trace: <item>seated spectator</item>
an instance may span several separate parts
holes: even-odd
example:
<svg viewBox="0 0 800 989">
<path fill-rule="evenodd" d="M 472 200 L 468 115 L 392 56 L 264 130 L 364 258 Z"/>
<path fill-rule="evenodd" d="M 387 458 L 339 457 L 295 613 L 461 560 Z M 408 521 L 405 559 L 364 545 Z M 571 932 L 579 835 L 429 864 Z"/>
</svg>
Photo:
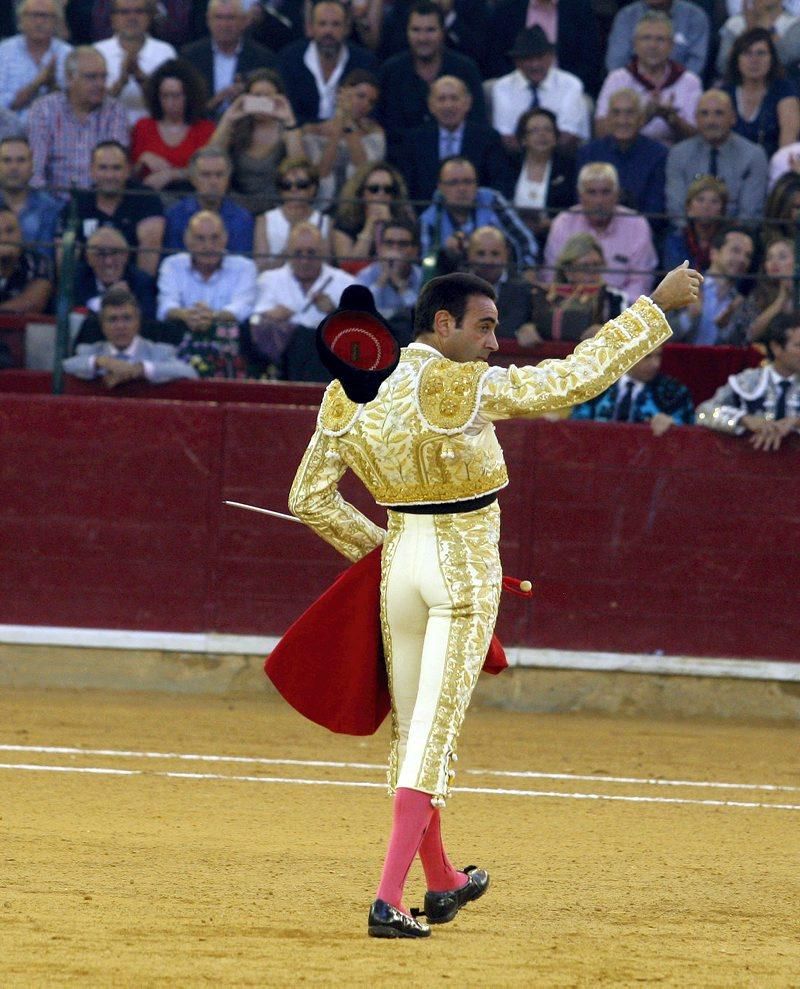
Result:
<svg viewBox="0 0 800 989">
<path fill-rule="evenodd" d="M 762 216 L 765 201 L 768 163 L 763 149 L 732 131 L 736 117 L 730 96 L 721 90 L 711 89 L 704 93 L 698 104 L 697 113 L 698 134 L 675 145 L 668 154 L 666 170 L 667 182 L 667 209 L 670 215 L 681 221 L 688 188 L 699 175 L 707 174 L 722 179 L 728 191 L 727 214 L 731 217 L 740 217 L 743 221 Z"/>
<path fill-rule="evenodd" d="M 717 73 L 723 77 L 728 66 L 731 51 L 736 40 L 744 33 L 756 28 L 766 30 L 774 41 L 781 45 L 782 51 L 781 61 L 786 65 L 797 60 L 796 42 L 789 45 L 788 49 L 784 49 L 782 42 L 787 35 L 794 34 L 798 23 L 797 12 L 791 13 L 784 9 L 781 0 L 751 0 L 742 13 L 729 17 L 719 30 L 719 45 L 716 62 Z"/>
<path fill-rule="evenodd" d="M 715 236 L 710 254 L 711 262 L 706 272 L 699 297 L 696 302 L 685 308 L 670 314 L 669 320 L 678 341 L 699 345 L 742 344 L 746 342 L 742 329 L 733 317 L 744 301 L 739 285 L 741 280 L 749 271 L 754 251 L 753 235 L 744 227 L 730 227 Z"/>
<path fill-rule="evenodd" d="M 171 59 L 159 66 L 146 81 L 145 94 L 149 115 L 138 120 L 131 133 L 131 157 L 136 177 L 150 189 L 186 191 L 190 186 L 188 178 L 188 165 L 192 154 L 210 141 L 215 129 L 212 122 L 204 118 L 206 97 L 204 81 L 191 64 L 181 59 Z"/>
<path fill-rule="evenodd" d="M 692 425 L 694 421 L 694 405 L 690 391 L 685 385 L 676 379 L 660 372 L 664 347 L 658 347 L 635 365 L 608 389 L 592 399 L 575 407 L 572 411 L 571 418 L 607 422 L 649 423 L 655 436 L 661 436 L 674 425 Z"/>
<path fill-rule="evenodd" d="M 488 20 L 487 4 L 481 0 L 441 0 L 440 5 L 444 14 L 445 42 L 447 48 L 472 59 L 479 67 L 483 65 L 486 47 Z M 383 18 L 380 33 L 378 53 L 379 60 L 383 62 L 393 55 L 405 51 L 408 47 L 407 26 L 413 0 L 395 0 Z"/>
<path fill-rule="evenodd" d="M 466 264 L 467 270 L 489 282 L 495 290 L 500 321 L 495 331 L 497 338 L 517 338 L 532 330 L 531 284 L 527 279 L 514 273 L 509 267 L 510 255 L 508 244 L 500 230 L 491 226 L 483 226 L 475 230 L 470 237 L 467 245 Z"/>
<path fill-rule="evenodd" d="M 558 131 L 555 115 L 546 108 L 527 110 L 519 119 L 515 135 L 518 144 L 524 155 L 514 193 L 513 204 L 521 218 L 536 236 L 539 247 L 543 252 L 552 215 L 575 204 L 577 195 L 575 159 L 557 149 Z"/>
<path fill-rule="evenodd" d="M 108 71 L 107 84 L 109 95 L 120 100 L 127 112 L 129 125 L 132 126 L 147 113 L 144 90 L 147 77 L 164 62 L 178 55 L 173 46 L 149 36 L 148 31 L 156 10 L 156 0 L 112 0 L 111 18 L 113 35 L 109 38 L 95 43 L 95 47 L 104 57 Z"/>
<path fill-rule="evenodd" d="M 15 213 L 7 208 L 0 208 L 0 311 L 18 313 L 45 313 L 50 299 L 52 287 L 52 273 L 50 263 L 44 256 L 25 249 L 19 223 Z"/>
<path fill-rule="evenodd" d="M 769 164 L 768 190 L 771 192 L 778 180 L 789 173 L 800 173 L 800 140 L 781 148 L 772 155 Z"/>
<path fill-rule="evenodd" d="M 311 8 L 307 29 L 308 37 L 291 43 L 278 54 L 277 67 L 285 83 L 287 95 L 301 124 L 329 119 L 335 114 L 336 90 L 339 80 L 356 68 L 374 71 L 377 67 L 375 57 L 366 49 L 345 40 L 350 32 L 349 6 L 338 0 L 318 0 Z"/>
<path fill-rule="evenodd" d="M 703 175 L 694 180 L 687 189 L 685 207 L 686 224 L 679 229 L 670 232 L 665 239 L 663 253 L 663 266 L 667 271 L 678 266 L 689 259 L 691 269 L 705 271 L 710 266 L 710 251 L 714 236 L 726 225 L 724 219 L 727 202 L 727 189 L 722 181 L 709 175 Z"/>
<path fill-rule="evenodd" d="M 796 142 L 800 133 L 800 100 L 795 86 L 785 79 L 770 32 L 762 28 L 756 28 L 740 35 L 732 45 L 727 69 L 725 90 L 729 95 L 736 111 L 735 132 L 762 147 L 769 157 L 780 148 Z"/>
<path fill-rule="evenodd" d="M 127 150 L 116 141 L 104 141 L 97 145 L 92 154 L 90 175 L 93 189 L 77 193 L 75 201 L 75 210 L 78 222 L 76 236 L 79 243 L 83 242 L 100 226 L 113 226 L 121 232 L 129 245 L 138 251 L 137 265 L 154 276 L 158 267 L 165 223 L 160 198 L 130 180 L 131 168 Z M 73 212 L 73 205 L 69 203 L 63 207 L 59 222 L 59 234 L 66 229 Z"/>
<path fill-rule="evenodd" d="M 430 84 L 442 76 L 454 76 L 462 80 L 469 90 L 472 100 L 468 116 L 475 122 L 485 124 L 487 120 L 482 80 L 477 64 L 469 58 L 447 48 L 445 42 L 444 14 L 441 8 L 429 0 L 419 0 L 411 9 L 407 23 L 408 50 L 392 56 L 382 65 L 379 75 L 381 93 L 378 116 L 386 131 L 390 158 L 397 160 L 398 150 L 406 132 L 429 121 L 428 97 Z"/>
<path fill-rule="evenodd" d="M 52 260 L 54 256 L 54 243 L 59 215 L 63 204 L 42 190 L 34 190 L 29 186 L 33 171 L 33 162 L 30 147 L 25 138 L 8 138 L 0 141 L 0 206 L 9 208 L 16 214 L 21 228 L 23 243 Z"/>
<path fill-rule="evenodd" d="M 698 425 L 735 435 L 749 435 L 749 440 L 756 450 L 776 451 L 786 437 L 800 428 L 800 312 L 796 311 L 774 317 L 766 339 L 771 362 L 763 367 L 746 369 L 729 377 L 727 383 L 719 388 L 713 397 L 699 406 L 697 412 Z"/>
<path fill-rule="evenodd" d="M 206 14 L 209 36 L 193 42 L 185 47 L 181 52 L 182 57 L 191 62 L 204 78 L 209 96 L 207 107 L 208 112 L 217 119 L 245 90 L 244 81 L 254 70 L 273 67 L 275 63 L 274 53 L 245 34 L 249 18 L 240 0 L 209 0 Z"/>
<path fill-rule="evenodd" d="M 696 134 L 695 118 L 698 101 L 702 93 L 702 83 L 700 77 L 679 63 L 670 59 L 670 52 L 673 46 L 673 24 L 665 14 L 650 10 L 643 15 L 636 26 L 633 42 L 634 56 L 630 62 L 610 72 L 604 82 L 598 98 L 595 119 L 595 133 L 600 138 L 608 133 L 610 122 L 608 118 L 610 96 L 619 89 L 632 89 L 639 94 L 644 103 L 644 125 L 641 133 L 668 146 Z"/>
<path fill-rule="evenodd" d="M 541 274 L 543 281 L 552 281 L 555 261 L 570 237 L 577 233 L 590 233 L 601 246 L 607 264 L 606 281 L 610 286 L 620 289 L 631 301 L 648 292 L 652 284 L 652 275 L 658 262 L 648 221 L 631 209 L 619 205 L 619 181 L 615 167 L 605 163 L 596 163 L 583 166 L 578 176 L 579 205 L 561 213 L 553 221 L 545 249 L 545 266 Z"/>
<path fill-rule="evenodd" d="M 589 142 L 578 149 L 577 168 L 592 162 L 608 162 L 616 168 L 620 183 L 620 200 L 622 204 L 644 214 L 663 214 L 665 209 L 665 170 L 667 151 L 664 145 L 643 135 L 644 115 L 639 95 L 632 89 L 624 88 L 613 92 L 608 101 L 607 135 Z M 651 226 L 660 226 L 660 217 L 651 218 Z"/>
<path fill-rule="evenodd" d="M 234 253 L 251 253 L 253 246 L 253 216 L 227 196 L 232 170 L 231 160 L 224 150 L 212 145 L 196 151 L 190 159 L 189 174 L 195 193 L 182 199 L 167 210 L 164 248 L 175 250 L 184 245 L 184 238 L 190 219 L 200 210 L 218 213 L 226 229 L 227 248 Z"/>
<path fill-rule="evenodd" d="M 326 256 L 331 253 L 331 219 L 314 207 L 319 187 L 319 179 L 316 169 L 304 158 L 285 158 L 279 166 L 277 184 L 281 199 L 281 204 L 256 218 L 254 241 L 254 259 L 259 270 L 278 267 L 286 262 L 285 254 L 291 229 L 299 223 L 308 223 L 321 230 Z"/>
<path fill-rule="evenodd" d="M 128 243 L 120 231 L 111 226 L 100 226 L 88 237 L 84 254 L 78 264 L 75 277 L 73 304 L 76 308 L 85 308 L 94 313 L 99 312 L 103 297 L 110 289 L 122 286 L 132 292 L 137 299 L 143 318 L 147 320 L 155 319 L 156 312 L 156 282 L 152 275 L 135 266 Z M 81 342 L 94 342 L 85 338 Z"/>
<path fill-rule="evenodd" d="M 406 219 L 393 219 L 386 222 L 378 249 L 378 259 L 360 271 L 356 278 L 357 282 L 371 289 L 377 309 L 391 325 L 394 333 L 403 347 L 413 339 L 413 311 L 422 283 L 423 276 L 421 267 L 415 261 L 419 254 L 419 248 L 416 225 Z"/>
<path fill-rule="evenodd" d="M 497 131 L 483 123 L 474 122 L 468 119 L 472 99 L 466 84 L 455 76 L 441 76 L 430 85 L 428 105 L 432 120 L 408 132 L 396 163 L 405 175 L 411 200 L 429 202 L 435 192 L 441 162 L 449 157 L 458 156 L 468 159 L 474 165 L 480 184 L 496 189 L 509 197 L 513 191 L 511 165 Z"/>
<path fill-rule="evenodd" d="M 766 241 L 779 236 L 794 237 L 797 221 L 800 216 L 800 174 L 793 172 L 788 172 L 778 180 L 769 195 L 764 212 L 764 221 L 762 231 L 762 239 Z"/>
<path fill-rule="evenodd" d="M 384 160 L 386 152 L 386 137 L 382 126 L 370 116 L 379 97 L 379 87 L 377 79 L 372 73 L 362 69 L 353 69 L 343 80 L 338 89 L 335 114 L 327 121 L 303 127 L 303 144 L 308 158 L 316 165 L 320 175 L 320 201 L 333 204 L 348 178 L 352 177 L 357 168 L 367 163 Z"/>
<path fill-rule="evenodd" d="M 233 166 L 232 186 L 241 196 L 251 213 L 260 213 L 271 207 L 277 198 L 276 179 L 278 166 L 285 157 L 305 157 L 301 131 L 285 93 L 282 81 L 275 71 L 270 69 L 258 69 L 248 77 L 245 93 L 237 97 L 223 115 L 211 140 L 212 145 L 225 151 L 230 155 Z"/>
<path fill-rule="evenodd" d="M 16 5 L 20 33 L 0 42 L 0 106 L 15 113 L 22 123 L 27 122 L 28 109 L 34 100 L 57 88 L 63 88 L 65 83 L 64 63 L 71 46 L 59 38 L 59 28 L 63 26 L 63 14 L 60 3 L 55 0 L 24 0 Z"/>
<path fill-rule="evenodd" d="M 501 0 L 491 6 L 489 29 L 482 38 L 484 74 L 491 78 L 508 74 L 514 67 L 508 55 L 519 32 L 527 27 L 540 26 L 554 46 L 559 67 L 580 78 L 586 91 L 593 97 L 597 95 L 603 76 L 603 38 L 593 4 L 588 0 Z"/>
<path fill-rule="evenodd" d="M 756 285 L 740 307 L 733 313 L 731 337 L 744 343 L 761 341 L 766 335 L 774 317 L 794 310 L 795 249 L 793 238 L 778 238 L 768 244 Z"/>
<path fill-rule="evenodd" d="M 666 14 L 674 25 L 674 34 L 671 59 L 702 79 L 705 73 L 708 54 L 710 26 L 708 15 L 696 4 L 687 0 L 637 0 L 635 2 L 620 8 L 614 19 L 606 50 L 606 67 L 609 73 L 628 64 L 634 54 L 631 47 L 637 25 L 644 15 L 651 11 Z"/>
<path fill-rule="evenodd" d="M 559 145 L 566 150 L 574 150 L 580 141 L 586 141 L 590 136 L 589 114 L 581 79 L 555 66 L 555 48 L 540 26 L 520 31 L 509 54 L 516 67 L 514 71 L 496 80 L 492 90 L 492 122 L 510 151 L 519 150 L 515 137 L 518 120 L 526 110 L 542 107 L 554 112 L 559 132 Z"/>
<path fill-rule="evenodd" d="M 504 197 L 493 189 L 478 186 L 476 171 L 472 163 L 460 156 L 444 160 L 440 168 L 438 187 L 431 204 L 420 217 L 422 255 L 434 255 L 444 249 L 452 255 L 458 265 L 465 255 L 468 237 L 479 227 L 488 225 L 499 228 L 508 240 L 514 253 L 514 262 L 518 271 L 534 268 L 538 255 L 538 246 L 533 235 Z"/>
<path fill-rule="evenodd" d="M 33 186 L 57 193 L 64 199 L 73 185 L 84 190 L 90 186 L 90 168 L 93 149 L 101 141 L 115 141 L 126 147 L 130 138 L 126 111 L 119 101 L 106 95 L 107 70 L 104 58 L 95 48 L 79 46 L 69 53 L 65 61 L 66 92 L 54 92 L 35 100 L 29 111 L 28 132 L 34 165 Z"/>
<path fill-rule="evenodd" d="M 333 243 L 335 257 L 340 266 L 354 274 L 378 256 L 378 246 L 385 223 L 392 219 L 403 218 L 413 220 L 415 215 L 409 205 L 405 183 L 399 172 L 385 162 L 376 162 L 360 167 L 343 188 L 334 218 Z"/>
<path fill-rule="evenodd" d="M 341 295 L 345 288 L 354 283 L 354 279 L 345 272 L 324 263 L 324 244 L 318 228 L 309 224 L 300 224 L 293 229 L 289 241 L 289 260 L 283 267 L 261 273 L 258 278 L 258 291 L 251 331 L 256 348 L 279 369 L 279 378 L 297 381 L 330 381 L 330 375 L 321 363 L 315 344 L 316 328 L 321 320 L 338 306 Z"/>
<path fill-rule="evenodd" d="M 555 261 L 555 270 L 552 284 L 534 285 L 531 295 L 531 325 L 517 334 L 518 342 L 526 346 L 532 346 L 544 340 L 561 340 L 576 341 L 589 338 L 604 324 L 617 316 L 627 307 L 629 300 L 624 293 L 609 286 L 604 279 L 606 263 L 601 246 L 594 237 L 586 233 L 578 233 L 569 238 Z"/>
<path fill-rule="evenodd" d="M 158 282 L 158 319 L 181 319 L 190 331 L 207 330 L 214 323 L 234 318 L 237 323 L 248 319 L 252 312 L 255 293 L 256 268 L 251 259 L 226 253 L 227 231 L 219 213 L 201 209 L 190 218 L 185 234 L 186 251 L 165 258 L 160 268 Z"/>
<path fill-rule="evenodd" d="M 135 296 L 125 287 L 116 287 L 107 292 L 101 303 L 100 323 L 105 340 L 101 342 L 80 344 L 75 355 L 64 360 L 63 365 L 65 372 L 87 380 L 100 378 L 109 390 L 130 381 L 143 379 L 155 385 L 178 379 L 193 379 L 197 377 L 195 369 L 177 357 L 175 348 L 165 343 L 155 343 L 139 335 L 141 323 L 141 314 Z"/>
</svg>

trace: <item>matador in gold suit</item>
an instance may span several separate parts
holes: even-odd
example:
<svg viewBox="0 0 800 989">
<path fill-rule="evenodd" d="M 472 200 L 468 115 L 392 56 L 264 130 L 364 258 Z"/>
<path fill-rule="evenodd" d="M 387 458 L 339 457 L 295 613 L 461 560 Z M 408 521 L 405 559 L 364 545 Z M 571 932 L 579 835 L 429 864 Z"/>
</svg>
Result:
<svg viewBox="0 0 800 989">
<path fill-rule="evenodd" d="M 401 352 L 399 363 L 367 404 L 351 402 L 337 380 L 325 392 L 315 431 L 298 470 L 290 494 L 290 510 L 352 562 L 382 543 L 381 624 L 392 705 L 388 781 L 394 797 L 394 820 L 384 872 L 369 918 L 368 933 L 380 937 L 424 937 L 430 927 L 409 915 L 402 902 L 405 877 L 418 851 L 426 874 L 425 912 L 430 924 L 452 921 L 461 906 L 485 893 L 490 877 L 475 866 L 457 872 L 450 863 L 441 840 L 439 809 L 444 807 L 454 770 L 458 735 L 496 623 L 502 579 L 498 547 L 501 515 L 496 496 L 509 480 L 493 424 L 497 420 L 544 414 L 578 404 L 596 396 L 671 335 L 661 307 L 644 296 L 566 358 L 524 367 L 491 367 L 485 361 L 496 345 L 497 311 L 491 286 L 472 275 L 456 274 L 430 280 L 421 293 L 415 316 L 416 340 Z M 385 532 L 342 498 L 336 486 L 349 467 L 388 514 Z M 681 299 L 690 300 L 699 276 L 683 267 L 670 274 L 654 294 L 664 308 L 672 308 L 671 286 L 681 280 Z"/>
</svg>

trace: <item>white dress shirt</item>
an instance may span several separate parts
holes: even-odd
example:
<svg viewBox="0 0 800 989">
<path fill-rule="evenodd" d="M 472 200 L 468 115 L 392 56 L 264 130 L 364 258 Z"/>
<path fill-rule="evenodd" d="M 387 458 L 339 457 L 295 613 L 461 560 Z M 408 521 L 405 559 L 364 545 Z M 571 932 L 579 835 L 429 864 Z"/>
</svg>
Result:
<svg viewBox="0 0 800 989">
<path fill-rule="evenodd" d="M 247 320 L 253 311 L 256 294 L 257 268 L 251 259 L 236 255 L 225 255 L 219 268 L 206 280 L 192 264 L 191 257 L 187 251 L 167 257 L 161 264 L 158 280 L 158 299 L 157 318 L 163 320 L 171 309 L 186 308 L 201 302 L 214 311 L 230 311 L 240 323 Z"/>
<path fill-rule="evenodd" d="M 559 130 L 576 136 L 583 140 L 588 140 L 590 136 L 589 112 L 582 83 L 577 76 L 552 66 L 537 89 L 539 105 L 555 114 Z M 529 82 L 519 69 L 497 79 L 492 90 L 492 125 L 503 136 L 513 135 L 520 116 L 531 107 L 532 94 Z"/>
<path fill-rule="evenodd" d="M 310 300 L 319 293 L 327 295 L 337 307 L 342 293 L 346 287 L 355 283 L 355 279 L 342 270 L 323 263 L 318 277 L 306 293 L 295 277 L 289 262 L 280 268 L 264 271 L 258 278 L 258 293 L 254 310 L 259 313 L 270 310 L 279 305 L 285 306 L 292 311 L 291 321 L 301 326 L 316 327 L 327 314 L 316 307 Z"/>
<path fill-rule="evenodd" d="M 337 63 L 330 77 L 326 80 L 323 75 L 316 43 L 312 41 L 307 47 L 303 59 L 305 65 L 314 77 L 319 96 L 319 120 L 326 120 L 333 117 L 336 109 L 336 100 L 337 88 L 349 55 L 346 45 L 342 45 Z"/>
<path fill-rule="evenodd" d="M 147 36 L 144 44 L 138 55 L 137 60 L 140 69 L 147 77 L 166 60 L 177 58 L 177 53 L 173 46 L 165 42 Z M 97 43 L 93 46 L 105 57 L 108 72 L 107 87 L 112 88 L 119 79 L 127 55 L 116 35 Z M 126 109 L 131 126 L 149 113 L 145 101 L 143 92 L 138 82 L 129 78 L 118 97 Z"/>
</svg>

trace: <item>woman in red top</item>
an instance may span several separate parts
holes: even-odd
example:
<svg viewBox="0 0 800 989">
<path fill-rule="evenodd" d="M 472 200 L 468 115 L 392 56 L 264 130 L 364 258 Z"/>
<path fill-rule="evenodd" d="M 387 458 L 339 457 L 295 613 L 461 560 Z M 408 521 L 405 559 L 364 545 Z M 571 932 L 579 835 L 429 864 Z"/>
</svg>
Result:
<svg viewBox="0 0 800 989">
<path fill-rule="evenodd" d="M 147 80 L 145 91 L 150 116 L 139 120 L 133 127 L 131 153 L 136 175 L 146 186 L 159 191 L 165 189 L 185 190 L 192 188 L 188 182 L 188 163 L 193 153 L 207 144 L 216 127 L 212 121 L 203 118 L 207 97 L 205 80 L 190 63 L 182 59 L 171 59 L 159 66 Z"/>
</svg>

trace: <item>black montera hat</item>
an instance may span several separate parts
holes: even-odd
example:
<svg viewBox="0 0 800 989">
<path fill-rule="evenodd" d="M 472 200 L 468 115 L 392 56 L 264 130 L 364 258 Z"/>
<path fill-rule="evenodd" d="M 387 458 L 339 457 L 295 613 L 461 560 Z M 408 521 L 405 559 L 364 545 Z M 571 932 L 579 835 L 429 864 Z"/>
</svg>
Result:
<svg viewBox="0 0 800 989">
<path fill-rule="evenodd" d="M 365 286 L 351 285 L 342 292 L 339 308 L 323 319 L 316 331 L 316 345 L 322 363 L 335 379 L 339 380 L 348 398 L 360 405 L 375 398 L 382 382 L 393 372 L 399 362 L 400 346 L 389 325 L 377 311 L 371 291 Z"/>
</svg>

